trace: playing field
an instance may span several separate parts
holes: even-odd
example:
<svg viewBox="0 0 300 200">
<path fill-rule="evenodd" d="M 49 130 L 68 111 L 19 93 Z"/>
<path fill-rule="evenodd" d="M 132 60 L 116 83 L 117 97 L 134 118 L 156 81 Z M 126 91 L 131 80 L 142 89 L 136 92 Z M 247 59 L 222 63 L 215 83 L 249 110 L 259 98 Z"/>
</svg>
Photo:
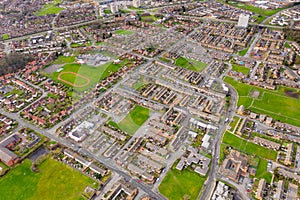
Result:
<svg viewBox="0 0 300 200">
<path fill-rule="evenodd" d="M 88 177 L 62 163 L 55 160 L 49 158 L 39 165 L 39 172 L 37 173 L 31 171 L 31 160 L 26 160 L 20 165 L 11 171 L 6 175 L 0 179 L 0 199 L 3 200 L 33 200 L 38 199 L 49 200 L 53 199 L 58 200 L 66 200 L 81 199 L 81 193 L 83 193 L 86 186 L 96 187 L 99 185 L 95 181 Z"/>
<path fill-rule="evenodd" d="M 198 72 L 202 71 L 207 65 L 207 64 L 202 62 L 190 59 L 188 59 L 183 57 L 179 57 L 177 60 L 176 58 L 175 65 L 185 68 Z"/>
<path fill-rule="evenodd" d="M 86 90 L 111 74 L 117 71 L 129 61 L 125 60 L 124 61 L 118 64 L 114 64 L 113 62 L 109 62 L 105 64 L 96 67 L 83 64 L 72 63 L 64 65 L 61 70 L 55 72 L 50 75 L 49 75 L 52 80 L 58 81 L 62 83 L 79 91 L 83 91 Z M 62 62 L 64 61 L 60 61 L 58 62 Z"/>
<path fill-rule="evenodd" d="M 300 126 L 300 108 L 299 91 L 292 89 L 281 87 L 276 91 L 269 90 L 253 86 L 239 82 L 235 81 L 232 77 L 225 77 L 224 81 L 234 87 L 238 93 L 239 96 L 238 105 L 244 105 L 248 109 L 254 112 L 266 114 L 272 117 L 277 120 L 298 126 Z M 251 97 L 251 91 L 259 91 L 259 97 L 255 98 Z"/>
<path fill-rule="evenodd" d="M 188 199 L 195 200 L 202 187 L 204 182 L 206 178 L 201 176 L 195 172 L 188 169 L 185 169 L 181 171 L 177 170 L 176 167 L 177 161 L 172 168 L 169 171 L 158 188 L 161 194 L 162 194 L 170 200 L 179 200 Z"/>
<path fill-rule="evenodd" d="M 43 8 L 36 13 L 37 16 L 45 16 L 51 14 L 57 14 L 61 11 L 65 9 L 63 8 L 56 6 L 62 2 L 62 0 L 53 0 L 52 3 L 46 5 L 45 4 Z"/>
<path fill-rule="evenodd" d="M 142 126 L 145 121 L 149 118 L 150 110 L 144 107 L 140 106 L 136 106 L 118 125 L 119 128 L 130 135 L 132 135 L 137 131 L 140 126 Z"/>
<path fill-rule="evenodd" d="M 261 146 L 243 139 L 235 135 L 228 132 L 226 132 L 223 137 L 223 143 L 232 147 L 242 152 L 248 153 L 259 156 L 259 157 L 264 158 L 269 160 L 273 160 L 275 161 L 277 157 L 277 152 L 275 151 Z"/>
</svg>

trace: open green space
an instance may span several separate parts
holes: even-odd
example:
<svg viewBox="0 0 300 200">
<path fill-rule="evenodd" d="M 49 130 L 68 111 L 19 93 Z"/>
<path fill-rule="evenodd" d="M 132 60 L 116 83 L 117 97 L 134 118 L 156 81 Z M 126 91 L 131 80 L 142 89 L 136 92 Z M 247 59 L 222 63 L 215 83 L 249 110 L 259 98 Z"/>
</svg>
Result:
<svg viewBox="0 0 300 200">
<path fill-rule="evenodd" d="M 247 53 L 248 49 L 247 47 L 246 49 L 244 49 L 238 52 L 238 55 L 243 56 Z"/>
<path fill-rule="evenodd" d="M 55 72 L 51 74 L 47 74 L 51 77 L 50 78 L 56 81 L 58 81 L 69 87 L 73 87 L 75 89 L 79 91 L 83 91 L 86 90 L 111 74 L 117 71 L 129 61 L 125 60 L 115 65 L 112 61 L 96 67 L 93 66 L 89 66 L 85 64 L 70 63 L 63 66 L 63 70 Z M 63 81 L 59 80 L 60 75 L 63 74 L 68 73 L 66 72 L 71 72 L 70 74 L 64 75 L 66 79 L 64 79 L 68 82 L 73 83 L 72 85 L 67 83 Z M 81 87 L 79 86 L 84 83 L 81 82 L 86 82 L 86 80 L 80 76 L 86 77 L 90 80 L 89 84 L 84 86 L 85 87 Z M 77 74 L 79 74 L 77 76 L 71 75 L 72 72 Z M 77 84 L 79 87 L 76 86 Z M 74 83 L 75 86 L 73 86 Z"/>
<path fill-rule="evenodd" d="M 228 1 L 228 4 L 235 7 L 246 10 L 248 10 L 259 15 L 266 16 L 271 16 L 284 9 L 284 8 L 275 9 L 271 10 L 273 9 L 264 9 L 257 7 L 253 6 L 249 4 L 244 3 L 235 1 Z M 222 0 L 221 2 L 225 2 L 226 1 Z"/>
<path fill-rule="evenodd" d="M 231 126 L 230 131 L 233 131 L 235 127 L 236 126 L 239 119 L 239 117 L 235 116 L 234 115 L 233 120 L 230 124 L 230 128 Z"/>
<path fill-rule="evenodd" d="M 35 14 L 38 16 L 45 16 L 51 14 L 57 14 L 61 11 L 65 9 L 58 6 L 60 5 L 58 4 L 62 3 L 62 0 L 53 0 L 52 3 L 44 5 L 44 7 Z"/>
<path fill-rule="evenodd" d="M 3 34 L 2 36 L 3 40 L 7 40 L 9 37 L 9 35 L 7 34 Z"/>
<path fill-rule="evenodd" d="M 223 143 L 232 147 L 242 152 L 259 156 L 259 157 L 264 158 L 270 160 L 276 160 L 277 156 L 277 152 L 273 150 L 267 148 L 248 141 L 241 138 L 235 135 L 228 132 L 226 132 L 223 137 Z"/>
<path fill-rule="evenodd" d="M 191 59 L 189 59 L 182 57 L 180 57 L 176 59 L 175 64 L 175 65 L 185 68 L 198 72 L 202 71 L 207 65 L 207 64 L 202 62 Z"/>
<path fill-rule="evenodd" d="M 64 64 L 71 63 L 75 62 L 75 58 L 76 60 L 75 56 L 60 56 L 57 58 L 58 59 L 54 61 L 54 64 Z"/>
<path fill-rule="evenodd" d="M 141 19 L 142 22 L 150 23 L 154 22 L 158 20 L 158 18 L 157 18 L 153 15 L 143 16 L 142 14 Z"/>
<path fill-rule="evenodd" d="M 116 30 L 115 33 L 121 35 L 130 35 L 134 33 L 133 31 L 129 30 L 119 29 L 121 30 Z"/>
<path fill-rule="evenodd" d="M 57 200 L 61 199 L 63 200 L 70 199 L 81 199 L 81 195 L 84 191 L 87 186 L 98 187 L 98 183 L 86 176 L 68 166 L 61 162 L 49 158 L 44 161 L 38 166 L 39 172 L 33 172 L 31 169 L 32 162 L 26 159 L 25 161 L 0 179 L 0 190 L 1 192 L 0 199 L 7 200 L 7 199 L 12 200 L 32 200 L 39 199 L 48 200 L 53 199 Z"/>
<path fill-rule="evenodd" d="M 238 72 L 240 72 L 246 75 L 249 75 L 250 71 L 250 69 L 246 67 L 234 64 L 232 64 L 232 70 Z"/>
<path fill-rule="evenodd" d="M 281 87 L 277 90 L 273 91 L 274 90 L 269 90 L 258 87 L 253 86 L 239 82 L 230 77 L 225 77 L 224 81 L 234 87 L 239 95 L 238 106 L 243 105 L 245 106 L 245 108 L 257 113 L 267 114 L 267 115 L 272 117 L 276 120 L 279 120 L 293 125 L 300 126 L 300 118 L 299 120 L 300 112 L 300 108 L 299 91 L 294 92 L 292 88 Z M 251 97 L 251 91 L 255 91 L 253 90 L 259 91 L 260 94 L 258 98 Z"/>
<path fill-rule="evenodd" d="M 267 169 L 268 161 L 264 159 L 259 159 L 259 163 L 256 171 L 256 177 L 258 178 L 262 178 L 266 179 L 266 181 L 270 184 L 272 178 L 272 174 L 269 172 L 267 172 Z"/>
<path fill-rule="evenodd" d="M 133 135 L 137 130 L 140 126 L 142 126 L 144 122 L 148 119 L 150 114 L 150 110 L 144 107 L 140 106 L 135 106 L 135 107 L 118 125 L 119 128 L 123 131 L 129 134 L 129 135 Z"/>
<path fill-rule="evenodd" d="M 175 162 L 175 163 L 169 171 L 158 188 L 160 192 L 161 193 L 170 200 L 179 200 L 188 199 L 195 200 L 203 185 L 206 178 L 201 176 L 195 172 L 189 169 L 185 169 L 181 171 L 180 171 L 176 169 L 176 164 L 179 162 Z"/>
</svg>

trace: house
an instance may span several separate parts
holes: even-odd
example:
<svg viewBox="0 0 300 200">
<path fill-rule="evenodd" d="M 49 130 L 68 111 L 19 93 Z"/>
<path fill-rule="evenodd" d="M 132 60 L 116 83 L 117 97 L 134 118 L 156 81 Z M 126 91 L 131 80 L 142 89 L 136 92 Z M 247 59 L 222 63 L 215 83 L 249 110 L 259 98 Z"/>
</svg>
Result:
<svg viewBox="0 0 300 200">
<path fill-rule="evenodd" d="M 260 199 L 258 200 L 262 200 L 264 196 L 263 193 L 264 195 L 264 190 L 266 185 L 266 181 L 265 179 L 261 179 L 258 184 L 257 192 L 256 193 L 255 198 Z"/>
<path fill-rule="evenodd" d="M 6 148 L 4 147 L 0 147 L 0 160 L 8 166 L 12 166 L 12 165 L 17 163 L 19 159 L 18 156 Z"/>
</svg>

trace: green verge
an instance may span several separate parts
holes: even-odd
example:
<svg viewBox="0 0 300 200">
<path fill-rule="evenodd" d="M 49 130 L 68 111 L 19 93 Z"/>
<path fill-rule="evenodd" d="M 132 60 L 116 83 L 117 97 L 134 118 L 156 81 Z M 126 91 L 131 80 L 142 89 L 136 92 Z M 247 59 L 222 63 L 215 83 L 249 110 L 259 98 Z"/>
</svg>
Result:
<svg viewBox="0 0 300 200">
<path fill-rule="evenodd" d="M 198 194 L 202 187 L 206 179 L 206 178 L 189 169 L 184 169 L 180 171 L 176 169 L 176 164 L 179 162 L 175 162 L 175 163 L 169 171 L 158 188 L 160 192 L 161 193 L 170 200 L 191 199 L 196 199 Z"/>
<path fill-rule="evenodd" d="M 1 192 L 0 199 L 7 200 L 5 199 L 14 200 L 30 200 L 39 199 L 48 200 L 53 199 L 60 200 L 65 200 L 80 199 L 81 195 L 84 191 L 85 187 L 90 186 L 94 188 L 98 187 L 98 183 L 86 176 L 68 166 L 61 162 L 49 158 L 42 163 L 38 167 L 39 171 L 40 172 L 36 173 L 31 170 L 32 161 L 26 159 L 25 161 L 0 179 L 0 190 Z"/>
<path fill-rule="evenodd" d="M 139 127 L 143 125 L 144 122 L 148 119 L 150 114 L 150 110 L 144 107 L 140 106 L 135 106 L 135 107 L 118 125 L 119 128 L 123 131 L 130 135 L 132 135 L 137 131 Z"/>
</svg>

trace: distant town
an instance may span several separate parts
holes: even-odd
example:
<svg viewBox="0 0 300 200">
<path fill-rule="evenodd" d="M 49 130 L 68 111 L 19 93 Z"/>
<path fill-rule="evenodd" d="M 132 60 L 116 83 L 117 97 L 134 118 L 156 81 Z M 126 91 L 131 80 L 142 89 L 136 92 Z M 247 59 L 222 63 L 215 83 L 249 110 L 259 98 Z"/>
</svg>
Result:
<svg viewBox="0 0 300 200">
<path fill-rule="evenodd" d="M 270 0 L 266 1 L 246 0 L 199 0 L 195 1 L 179 0 L 163 1 L 159 0 L 1 0 L 0 5 L 0 200 L 54 199 L 111 200 L 241 200 L 296 200 L 300 198 L 300 0 Z"/>
</svg>

